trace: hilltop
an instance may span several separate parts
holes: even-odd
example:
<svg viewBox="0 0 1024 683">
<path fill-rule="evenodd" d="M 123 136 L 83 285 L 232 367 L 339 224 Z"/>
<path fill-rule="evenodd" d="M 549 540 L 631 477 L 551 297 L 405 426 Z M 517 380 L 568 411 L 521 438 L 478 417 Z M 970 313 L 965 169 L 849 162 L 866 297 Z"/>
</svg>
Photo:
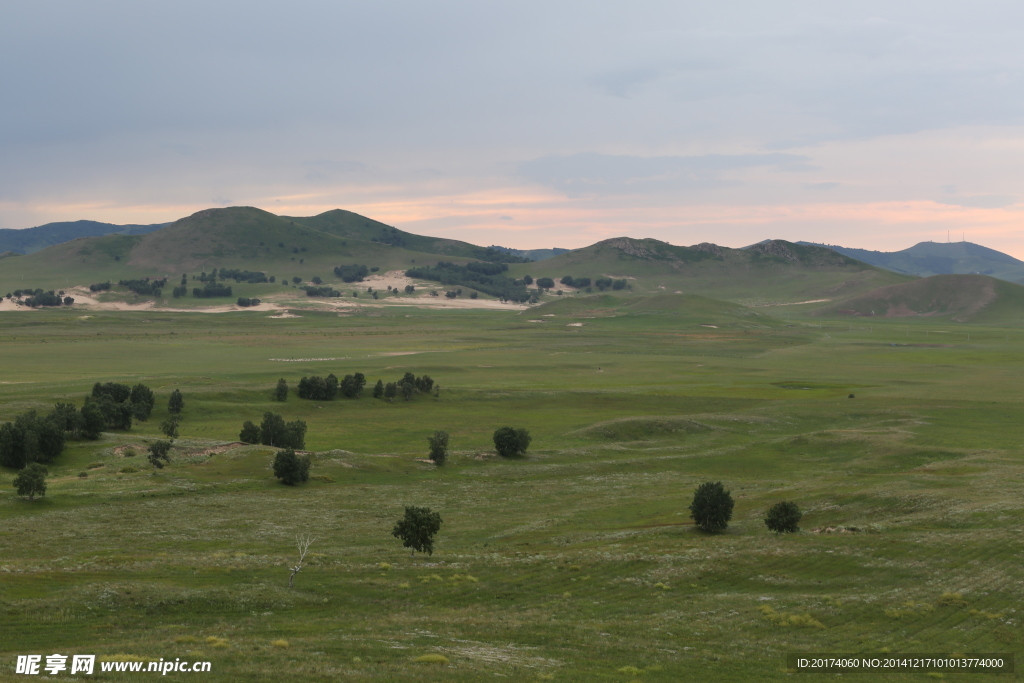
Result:
<svg viewBox="0 0 1024 683">
<path fill-rule="evenodd" d="M 1024 319 L 1024 286 L 1010 283 L 985 275 L 937 275 L 896 285 L 880 288 L 820 309 L 815 314 L 824 316 L 841 315 L 871 317 L 945 317 L 957 322 L 1018 322 Z"/>
<path fill-rule="evenodd" d="M 1024 283 L 1024 262 L 1004 253 L 971 242 L 955 242 L 951 243 L 923 242 L 904 250 L 893 252 L 884 252 L 804 242 L 798 242 L 803 245 L 826 247 L 846 256 L 895 272 L 925 277 L 942 274 L 981 274 L 1016 283 Z"/>
</svg>

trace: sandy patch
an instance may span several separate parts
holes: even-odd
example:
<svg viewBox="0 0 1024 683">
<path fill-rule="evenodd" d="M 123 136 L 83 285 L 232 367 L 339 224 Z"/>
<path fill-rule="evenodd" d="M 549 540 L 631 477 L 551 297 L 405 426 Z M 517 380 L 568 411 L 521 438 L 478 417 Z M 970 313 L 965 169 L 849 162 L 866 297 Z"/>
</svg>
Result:
<svg viewBox="0 0 1024 683">
<path fill-rule="evenodd" d="M 820 299 L 803 301 L 799 302 L 779 303 L 757 304 L 749 307 L 769 307 L 780 306 L 797 305 L 814 303 L 827 302 L 833 300 L 826 298 L 824 299 Z"/>
<path fill-rule="evenodd" d="M 707 324 L 701 324 L 700 326 L 709 328 L 713 328 L 717 329 L 718 327 L 717 325 Z"/>
<path fill-rule="evenodd" d="M 542 317 L 556 317 L 556 315 L 554 314 L 543 314 Z"/>
<path fill-rule="evenodd" d="M 412 355 L 424 353 L 420 351 L 408 351 L 406 352 L 385 352 L 377 354 L 379 356 L 388 357 L 393 356 L 397 356 Z"/>
<path fill-rule="evenodd" d="M 531 319 L 527 321 L 533 323 L 545 323 L 548 322 L 543 320 L 537 319 Z"/>
<path fill-rule="evenodd" d="M 580 327 L 584 326 L 584 323 L 576 322 L 574 323 L 570 323 L 565 326 L 574 327 Z"/>
<path fill-rule="evenodd" d="M 269 361 L 284 362 L 312 362 L 335 361 L 347 359 L 350 357 L 332 357 L 328 358 L 270 358 Z"/>
</svg>

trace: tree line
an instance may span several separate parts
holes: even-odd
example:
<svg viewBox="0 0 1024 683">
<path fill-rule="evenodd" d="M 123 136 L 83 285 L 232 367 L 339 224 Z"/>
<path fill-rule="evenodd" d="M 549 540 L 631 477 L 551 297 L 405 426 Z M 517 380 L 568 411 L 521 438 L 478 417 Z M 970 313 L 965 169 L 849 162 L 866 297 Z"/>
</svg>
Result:
<svg viewBox="0 0 1024 683">
<path fill-rule="evenodd" d="M 367 381 L 363 372 L 346 375 L 340 380 L 332 373 L 325 377 L 315 376 L 302 378 L 297 385 L 297 396 L 302 399 L 328 401 L 336 398 L 339 394 L 344 397 L 356 399 L 362 397 Z M 433 390 L 436 397 L 440 388 L 430 376 L 425 374 L 417 377 L 413 372 L 406 372 L 400 380 L 385 383 L 379 378 L 372 391 L 372 398 L 392 400 L 400 394 L 408 401 L 418 393 L 428 394 Z M 281 377 L 274 389 L 273 398 L 278 401 L 286 401 L 290 390 L 287 381 Z"/>
<path fill-rule="evenodd" d="M 119 281 L 118 285 L 126 288 L 138 295 L 159 297 L 167 282 L 167 278 L 152 280 L 148 277 L 141 279 L 124 279 Z"/>
<path fill-rule="evenodd" d="M 526 289 L 526 285 L 523 281 L 510 278 L 502 274 L 509 268 L 505 263 L 473 262 L 463 265 L 440 261 L 433 266 L 419 266 L 408 269 L 405 273 L 406 277 L 435 281 L 450 286 L 462 286 L 475 289 L 505 301 L 524 302 L 529 301 L 536 296 Z"/>
</svg>

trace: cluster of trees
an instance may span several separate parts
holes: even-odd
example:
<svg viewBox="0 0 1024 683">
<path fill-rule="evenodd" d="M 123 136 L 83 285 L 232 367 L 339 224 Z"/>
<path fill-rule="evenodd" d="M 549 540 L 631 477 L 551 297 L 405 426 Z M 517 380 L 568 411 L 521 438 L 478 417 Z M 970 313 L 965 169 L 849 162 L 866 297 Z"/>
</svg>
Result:
<svg viewBox="0 0 1024 683">
<path fill-rule="evenodd" d="M 540 289 L 550 289 L 554 287 L 555 283 L 553 279 L 549 277 L 541 277 L 536 280 L 537 287 Z"/>
<path fill-rule="evenodd" d="M 725 531 L 731 518 L 734 506 L 734 502 L 730 491 L 726 490 L 721 482 L 707 482 L 697 487 L 692 501 L 689 507 L 691 517 L 700 529 L 709 533 Z M 802 514 L 795 502 L 785 501 L 777 503 L 770 508 L 764 521 L 769 530 L 778 533 L 794 533 L 798 531 Z"/>
<path fill-rule="evenodd" d="M 602 292 L 609 288 L 615 290 L 621 290 L 627 287 L 628 283 L 626 279 L 599 278 L 594 281 L 594 285 Z"/>
<path fill-rule="evenodd" d="M 304 448 L 307 426 L 305 422 L 301 420 L 286 422 L 282 416 L 268 411 L 264 413 L 262 423 L 258 426 L 249 420 L 245 422 L 240 433 L 239 440 L 245 443 L 266 445 L 270 446 L 300 450 Z"/>
<path fill-rule="evenodd" d="M 400 231 L 395 228 L 386 226 L 382 228 L 381 236 L 371 238 L 371 242 L 390 245 L 391 246 L 404 247 L 406 242 Z"/>
<path fill-rule="evenodd" d="M 221 268 L 218 274 L 219 279 L 223 280 L 228 279 L 233 279 L 236 283 L 244 281 L 251 284 L 266 283 L 269 281 L 267 275 L 260 271 L 254 271 L 235 269 L 231 269 Z"/>
<path fill-rule="evenodd" d="M 510 264 L 527 263 L 532 262 L 532 260 L 524 256 L 520 256 L 500 247 L 491 246 L 486 248 L 483 254 L 477 257 L 484 261 L 506 263 Z"/>
<path fill-rule="evenodd" d="M 96 292 L 107 291 L 111 289 L 111 284 L 108 280 L 107 282 L 90 284 L 89 288 L 91 292 Z"/>
<path fill-rule="evenodd" d="M 299 381 L 297 393 L 300 398 L 315 400 L 333 400 L 339 393 L 346 398 L 360 398 L 367 382 L 364 373 L 359 372 L 346 375 L 340 382 L 333 373 L 324 378 L 318 376 L 304 377 Z M 274 393 L 277 400 L 285 400 L 287 396 L 287 383 L 281 378 Z"/>
<path fill-rule="evenodd" d="M 506 426 L 496 430 L 493 435 L 493 441 L 496 451 L 503 457 L 509 458 L 523 455 L 527 450 L 532 440 L 527 429 Z"/>
<path fill-rule="evenodd" d="M 370 271 L 366 265 L 355 264 L 338 266 L 334 268 L 335 275 L 343 281 L 347 283 L 363 281 Z M 377 270 L 377 267 L 372 270 Z"/>
<path fill-rule="evenodd" d="M 151 280 L 147 277 L 143 279 L 127 279 L 118 281 L 118 285 L 122 286 L 139 295 L 160 297 L 163 287 L 166 285 L 167 279 Z"/>
<path fill-rule="evenodd" d="M 260 304 L 261 300 L 257 298 L 253 298 L 239 297 L 237 301 L 237 305 L 241 307 L 245 307 L 256 306 Z"/>
<path fill-rule="evenodd" d="M 575 278 L 569 275 L 568 275 L 561 278 L 559 282 L 564 285 L 577 288 L 583 288 L 591 286 L 591 279 L 588 277 L 583 277 Z"/>
<path fill-rule="evenodd" d="M 417 392 L 428 393 L 432 390 L 439 392 L 439 385 L 435 385 L 434 380 L 427 375 L 416 377 L 412 372 L 406 372 L 401 380 L 385 384 L 382 380 L 378 380 L 373 391 L 373 397 L 387 399 L 390 403 L 400 392 L 408 402 Z"/>
<path fill-rule="evenodd" d="M 433 266 L 420 266 L 409 269 L 405 273 L 407 277 L 434 281 L 451 286 L 463 286 L 475 289 L 505 301 L 526 302 L 536 297 L 526 289 L 523 281 L 511 279 L 503 274 L 508 269 L 505 263 L 473 262 L 463 265 L 441 261 Z"/>
<path fill-rule="evenodd" d="M 300 288 L 306 291 L 308 297 L 341 297 L 341 292 L 329 286 L 317 286 L 309 285 Z"/>
<path fill-rule="evenodd" d="M 45 416 L 40 416 L 34 410 L 17 416 L 13 422 L 7 422 L 0 426 L 0 465 L 7 467 L 21 469 L 32 463 L 50 463 L 64 451 L 66 437 L 64 423 L 64 416 L 61 412 L 62 407 L 68 404 L 58 404 L 52 412 Z"/>
<path fill-rule="evenodd" d="M 198 298 L 232 297 L 232 287 L 217 283 L 208 281 L 203 288 L 193 288 L 193 297 Z"/>
<path fill-rule="evenodd" d="M 72 297 L 61 297 L 62 293 L 58 294 L 51 290 L 47 292 L 40 292 L 25 299 L 23 303 L 28 306 L 34 308 L 42 306 L 52 306 L 71 305 L 75 302 Z"/>
<path fill-rule="evenodd" d="M 308 480 L 311 461 L 309 456 L 298 456 L 292 447 L 276 452 L 273 467 L 274 475 L 284 484 L 293 486 Z"/>
</svg>

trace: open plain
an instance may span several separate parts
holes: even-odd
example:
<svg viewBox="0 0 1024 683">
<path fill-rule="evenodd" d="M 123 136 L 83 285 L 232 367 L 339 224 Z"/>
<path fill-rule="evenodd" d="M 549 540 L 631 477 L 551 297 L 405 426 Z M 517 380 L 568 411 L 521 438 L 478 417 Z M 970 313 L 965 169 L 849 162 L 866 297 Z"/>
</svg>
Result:
<svg viewBox="0 0 1024 683">
<path fill-rule="evenodd" d="M 92 441 L 72 441 L 51 468 L 46 497 L 30 501 L 16 496 L 6 469 L 0 495 L 0 608 L 4 657 L 31 652 L 87 653 L 108 659 L 211 660 L 205 680 L 574 681 L 788 680 L 785 652 L 1012 652 L 1020 649 L 1024 492 L 1020 387 L 1024 381 L 1024 335 L 1016 322 L 966 325 L 935 318 L 834 320 L 798 317 L 801 307 L 747 309 L 698 297 L 664 294 L 627 307 L 583 296 L 527 309 L 437 309 L 398 304 L 304 311 L 296 318 L 261 309 L 221 315 L 161 311 L 53 310 L 3 314 L 0 422 L 65 401 L 80 406 L 95 381 L 144 382 L 158 395 L 151 419 Z M 307 422 L 312 479 L 296 487 L 282 486 L 270 472 L 274 448 L 238 444 L 240 426 L 269 410 Z M 300 377 L 332 373 L 395 381 L 406 372 L 430 374 L 441 389 L 390 403 L 369 397 L 312 402 L 294 395 Z M 406 505 L 429 506 L 444 516 L 434 555 L 412 557 L 389 532 Z M 737 501 L 727 532 L 710 536 L 695 529 L 687 509 L 696 485 L 721 480 Z M 142 451 L 159 433 L 171 390 L 184 395 L 181 431 L 167 467 L 153 474 Z M 501 459 L 494 453 L 490 434 L 504 424 L 528 428 L 534 440 L 525 458 Z M 761 521 L 768 507 L 790 499 L 804 510 L 800 533 L 776 536 Z M 452 455 L 442 468 L 427 462 L 427 438 L 436 428 L 450 432 Z M 312 559 L 287 588 L 297 534 L 313 535 Z M 284 404 L 270 398 L 279 377 L 293 388 Z M 884 680 L 925 680 L 925 674 L 887 674 Z M 95 680 L 125 680 L 125 674 L 95 674 Z M 193 680 L 198 674 L 169 674 L 167 680 Z M 448 664 L 416 660 L 442 654 Z"/>
</svg>

